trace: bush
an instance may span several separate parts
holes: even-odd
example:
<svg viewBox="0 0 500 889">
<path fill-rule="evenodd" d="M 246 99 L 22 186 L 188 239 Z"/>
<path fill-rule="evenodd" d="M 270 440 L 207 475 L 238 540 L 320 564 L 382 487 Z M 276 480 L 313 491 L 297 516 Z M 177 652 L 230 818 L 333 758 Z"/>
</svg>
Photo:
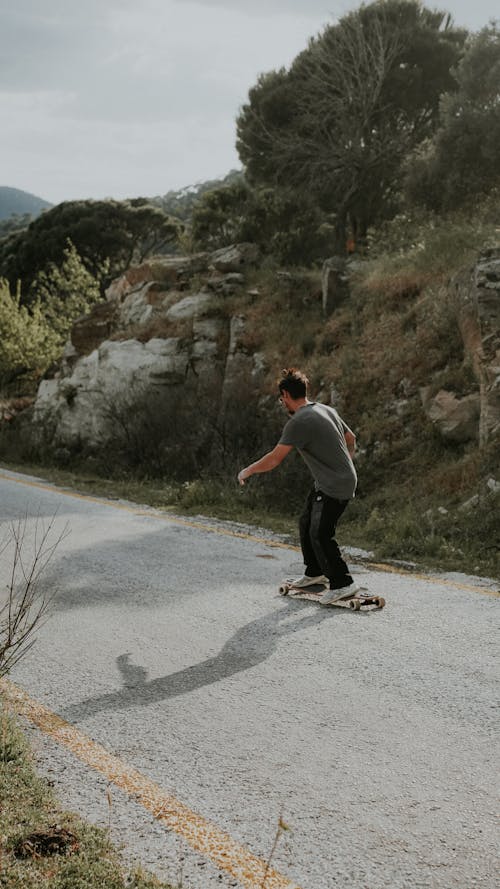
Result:
<svg viewBox="0 0 500 889">
<path fill-rule="evenodd" d="M 21 304 L 20 288 L 15 296 L 11 295 L 7 281 L 0 280 L 0 327 L 2 334 L 0 341 L 0 383 L 4 385 L 21 376 L 39 377 L 52 362 L 58 353 L 59 345 L 59 338 L 51 328 L 45 317 L 41 304 L 37 300 L 29 309 Z"/>
</svg>

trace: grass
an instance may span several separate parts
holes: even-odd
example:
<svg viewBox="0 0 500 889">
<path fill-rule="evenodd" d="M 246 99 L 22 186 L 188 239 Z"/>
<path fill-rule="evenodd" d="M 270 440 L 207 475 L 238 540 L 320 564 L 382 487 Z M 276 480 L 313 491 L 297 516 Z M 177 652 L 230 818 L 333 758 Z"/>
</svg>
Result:
<svg viewBox="0 0 500 889">
<path fill-rule="evenodd" d="M 170 889 L 167 885 L 140 870 L 127 873 L 109 839 L 108 831 L 85 823 L 72 814 L 61 810 L 47 782 L 36 774 L 28 745 L 17 723 L 2 705 L 0 697 L 0 884 L 3 889 L 104 889 Z"/>
</svg>

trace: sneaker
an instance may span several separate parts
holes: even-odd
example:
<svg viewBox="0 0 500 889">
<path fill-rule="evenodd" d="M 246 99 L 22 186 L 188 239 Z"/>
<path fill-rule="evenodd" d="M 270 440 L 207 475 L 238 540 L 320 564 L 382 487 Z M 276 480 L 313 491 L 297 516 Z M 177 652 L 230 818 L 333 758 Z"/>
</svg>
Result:
<svg viewBox="0 0 500 889">
<path fill-rule="evenodd" d="M 293 581 L 292 586 L 296 588 L 304 588 L 309 586 L 318 585 L 329 585 L 329 580 L 325 575 L 321 575 L 313 577 L 305 575 L 298 579 Z"/>
<path fill-rule="evenodd" d="M 348 586 L 338 589 L 327 589 L 319 600 L 319 603 L 324 605 L 333 603 L 344 599 L 348 599 L 353 597 L 364 589 L 357 584 L 354 583 Z"/>
</svg>

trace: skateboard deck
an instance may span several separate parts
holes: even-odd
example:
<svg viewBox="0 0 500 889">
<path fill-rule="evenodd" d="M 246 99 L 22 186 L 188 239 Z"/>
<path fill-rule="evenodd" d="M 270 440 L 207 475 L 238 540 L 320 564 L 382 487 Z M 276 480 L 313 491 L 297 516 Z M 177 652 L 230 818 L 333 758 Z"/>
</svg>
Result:
<svg viewBox="0 0 500 889">
<path fill-rule="evenodd" d="M 386 603 L 383 597 L 358 592 L 357 594 L 348 598 L 325 604 L 323 607 L 342 607 L 357 611 L 362 610 L 375 610 L 382 609 Z M 284 581 L 279 588 L 279 593 L 290 598 L 313 601 L 318 603 L 327 587 L 319 584 L 301 588 L 294 586 L 292 581 Z"/>
</svg>

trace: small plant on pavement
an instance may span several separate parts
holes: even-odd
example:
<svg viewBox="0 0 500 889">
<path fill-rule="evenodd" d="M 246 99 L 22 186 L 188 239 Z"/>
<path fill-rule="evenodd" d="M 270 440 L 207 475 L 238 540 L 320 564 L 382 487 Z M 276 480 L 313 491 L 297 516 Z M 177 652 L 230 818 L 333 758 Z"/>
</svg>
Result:
<svg viewBox="0 0 500 889">
<path fill-rule="evenodd" d="M 0 592 L 0 677 L 8 673 L 33 645 L 36 639 L 36 632 L 45 618 L 53 595 L 43 589 L 40 580 L 57 547 L 69 531 L 66 525 L 58 535 L 55 530 L 55 516 L 46 525 L 38 516 L 35 520 L 32 538 L 28 536 L 29 520 L 25 517 L 12 523 L 8 533 L 0 543 L 0 581 L 2 585 Z M 3 586 L 4 577 L 8 582 Z"/>
<path fill-rule="evenodd" d="M 290 830 L 289 826 L 283 819 L 281 815 L 278 820 L 278 824 L 272 846 L 267 860 L 260 889 L 266 889 L 266 884 L 271 868 L 271 863 L 278 845 L 280 839 L 283 833 Z"/>
</svg>

